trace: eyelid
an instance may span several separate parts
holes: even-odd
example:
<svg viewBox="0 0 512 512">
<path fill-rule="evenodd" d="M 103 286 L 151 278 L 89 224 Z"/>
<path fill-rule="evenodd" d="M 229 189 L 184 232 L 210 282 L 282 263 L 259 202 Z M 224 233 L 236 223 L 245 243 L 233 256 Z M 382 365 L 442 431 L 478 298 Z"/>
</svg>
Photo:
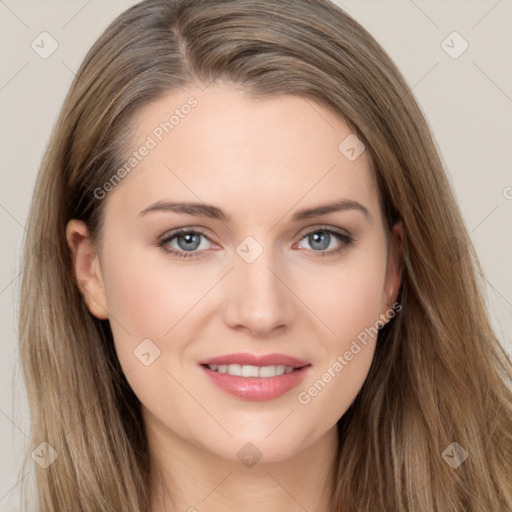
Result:
<svg viewBox="0 0 512 512">
<path fill-rule="evenodd" d="M 308 228 L 305 227 L 306 231 L 300 230 L 299 231 L 296 236 L 302 233 L 302 237 L 306 236 L 309 234 L 319 231 L 323 231 L 332 232 L 340 235 L 344 235 L 348 237 L 352 238 L 352 235 L 346 230 L 342 228 L 326 225 L 319 224 Z"/>
<path fill-rule="evenodd" d="M 178 228 L 166 232 L 158 238 L 158 242 L 162 242 L 175 237 L 181 234 L 185 234 L 192 233 L 200 234 L 209 240 L 212 241 L 211 239 L 202 228 L 192 226 L 188 226 L 183 228 Z"/>
</svg>

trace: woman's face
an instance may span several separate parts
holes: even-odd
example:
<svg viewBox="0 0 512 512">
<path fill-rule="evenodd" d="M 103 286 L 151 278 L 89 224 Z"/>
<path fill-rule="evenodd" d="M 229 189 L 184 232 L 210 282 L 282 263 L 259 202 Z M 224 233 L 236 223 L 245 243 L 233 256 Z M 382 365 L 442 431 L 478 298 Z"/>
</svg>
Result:
<svg viewBox="0 0 512 512">
<path fill-rule="evenodd" d="M 228 86 L 211 86 L 202 92 L 198 89 L 175 92 L 139 111 L 135 121 L 136 135 L 124 171 L 95 193 L 99 198 L 108 190 L 101 246 L 81 244 L 77 251 L 76 276 L 84 286 L 92 314 L 110 320 L 118 356 L 131 387 L 142 403 L 148 433 L 163 439 L 178 439 L 226 459 L 242 459 L 250 441 L 268 462 L 286 459 L 333 433 L 337 422 L 357 395 L 367 375 L 374 352 L 376 326 L 390 318 L 400 280 L 392 251 L 388 254 L 386 233 L 367 153 L 341 118 L 314 102 L 294 95 L 257 100 Z M 74 220 L 67 228 L 70 241 L 81 229 Z"/>
</svg>

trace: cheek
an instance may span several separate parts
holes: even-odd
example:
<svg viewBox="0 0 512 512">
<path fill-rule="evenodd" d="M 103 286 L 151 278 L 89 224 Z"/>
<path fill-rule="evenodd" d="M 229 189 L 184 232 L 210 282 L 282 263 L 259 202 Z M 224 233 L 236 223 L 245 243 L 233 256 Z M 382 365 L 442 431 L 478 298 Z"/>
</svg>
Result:
<svg viewBox="0 0 512 512">
<path fill-rule="evenodd" d="M 207 278 L 203 281 L 197 278 L 197 274 L 175 264 L 171 267 L 163 257 L 159 262 L 151 261 L 146 251 L 134 249 L 124 251 L 116 247 L 111 250 L 109 261 L 105 262 L 104 277 L 111 329 L 118 358 L 125 374 L 136 394 L 162 388 L 162 379 L 167 382 L 169 378 L 164 371 L 173 355 L 182 351 L 187 342 L 187 337 L 183 335 L 183 328 L 187 328 L 188 315 L 193 314 L 198 303 L 212 286 Z M 149 353 L 151 362 L 154 356 L 159 355 L 148 367 L 136 355 Z M 158 400 L 157 395 L 145 399 Z"/>
<path fill-rule="evenodd" d="M 172 268 L 163 257 L 160 262 L 153 262 L 146 251 L 134 249 L 124 251 L 115 247 L 110 254 L 112 258 L 105 264 L 104 276 L 110 320 L 116 352 L 123 371 L 132 389 L 142 403 L 151 410 L 160 414 L 168 409 L 175 396 L 180 396 L 180 387 L 172 377 L 175 373 L 174 363 L 178 364 L 176 356 L 184 350 L 188 339 L 186 334 L 188 314 L 193 314 L 195 307 L 211 286 L 206 278 L 204 282 L 196 278 L 198 274 L 174 264 Z M 193 405 L 186 398 L 179 400 L 181 418 L 198 413 L 189 409 Z M 183 380 L 181 376 L 177 375 L 179 382 Z"/>
<path fill-rule="evenodd" d="M 314 275 L 303 275 L 304 295 L 307 299 L 308 306 L 318 314 L 328 328 L 324 337 L 328 350 L 342 350 L 366 328 L 374 325 L 383 309 L 382 304 L 385 283 L 386 263 L 385 243 L 379 243 L 375 241 L 363 249 L 346 254 L 346 258 L 329 268 L 319 268 Z"/>
<path fill-rule="evenodd" d="M 377 322 L 382 311 L 382 299 L 385 281 L 386 262 L 384 244 L 375 244 L 372 250 L 355 253 L 334 269 L 322 271 L 305 283 L 307 287 L 315 290 L 308 304 L 318 315 L 329 329 L 322 329 L 325 335 L 318 338 L 321 355 L 312 375 L 304 382 L 297 394 L 297 400 L 304 413 L 320 419 L 317 427 L 320 431 L 336 422 L 346 411 L 359 392 L 366 378 L 372 362 L 377 336 Z M 322 295 L 317 287 L 323 283 L 325 291 Z M 316 283 L 316 288 L 311 287 Z"/>
<path fill-rule="evenodd" d="M 107 267 L 107 276 L 106 283 L 108 308 L 111 316 L 129 332 L 137 336 L 159 339 L 184 317 L 187 313 L 200 299 L 209 288 L 208 283 L 197 278 L 197 274 L 175 264 L 171 267 L 162 259 L 163 264 L 155 264 L 142 252 L 130 251 L 119 262 Z"/>
</svg>

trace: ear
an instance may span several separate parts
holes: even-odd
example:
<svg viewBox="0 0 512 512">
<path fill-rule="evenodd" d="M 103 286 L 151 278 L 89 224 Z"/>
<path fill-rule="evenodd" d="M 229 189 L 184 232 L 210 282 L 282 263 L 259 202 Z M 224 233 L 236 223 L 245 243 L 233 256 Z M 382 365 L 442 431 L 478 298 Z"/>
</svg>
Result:
<svg viewBox="0 0 512 512">
<path fill-rule="evenodd" d="M 108 319 L 108 311 L 104 283 L 101 271 L 100 263 L 96 247 L 90 237 L 87 226 L 84 222 L 73 219 L 68 222 L 66 229 L 66 239 L 71 251 L 72 259 L 72 270 L 80 291 L 84 297 L 87 306 L 90 312 L 99 319 Z"/>
<path fill-rule="evenodd" d="M 398 221 L 393 227 L 391 231 L 389 244 L 388 257 L 385 280 L 385 285 L 383 291 L 382 303 L 383 315 L 386 311 L 391 310 L 396 302 L 401 282 L 403 266 L 403 226 L 402 221 Z M 385 322 L 389 321 L 389 317 Z"/>
</svg>

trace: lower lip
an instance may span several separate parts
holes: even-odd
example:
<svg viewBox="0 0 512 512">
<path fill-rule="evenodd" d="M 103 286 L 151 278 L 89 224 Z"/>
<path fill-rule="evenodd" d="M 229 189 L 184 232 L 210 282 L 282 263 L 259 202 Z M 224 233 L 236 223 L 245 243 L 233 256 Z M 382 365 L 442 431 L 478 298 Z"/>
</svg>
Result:
<svg viewBox="0 0 512 512">
<path fill-rule="evenodd" d="M 272 377 L 245 377 L 235 376 L 225 373 L 221 373 L 211 370 L 205 366 L 200 366 L 213 383 L 221 389 L 226 392 L 241 399 L 247 400 L 260 401 L 276 399 L 296 387 L 303 381 L 310 366 L 306 366 L 295 370 L 290 373 Z"/>
</svg>

